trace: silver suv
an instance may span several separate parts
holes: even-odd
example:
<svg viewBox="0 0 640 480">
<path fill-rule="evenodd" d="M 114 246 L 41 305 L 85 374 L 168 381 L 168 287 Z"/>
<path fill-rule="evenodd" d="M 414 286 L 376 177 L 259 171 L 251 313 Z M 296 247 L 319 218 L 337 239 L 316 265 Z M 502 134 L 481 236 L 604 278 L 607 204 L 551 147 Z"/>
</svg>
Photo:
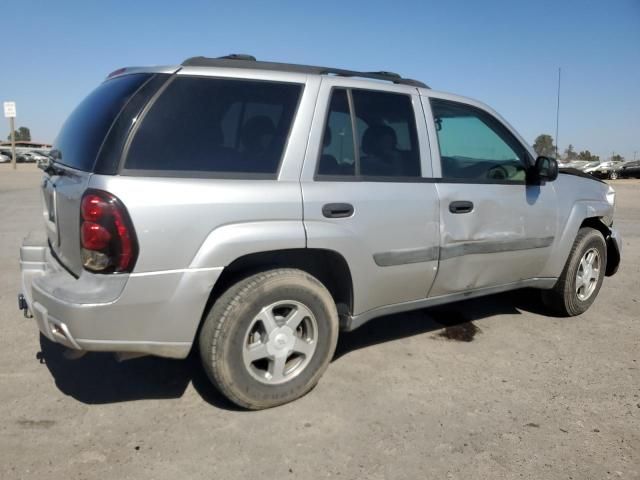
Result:
<svg viewBox="0 0 640 480">
<path fill-rule="evenodd" d="M 524 287 L 542 288 L 544 302 L 560 315 L 579 315 L 593 303 L 605 276 L 616 272 L 620 259 L 620 240 L 613 227 L 614 191 L 607 184 L 575 171 L 559 172 L 555 159 L 539 157 L 504 119 L 484 104 L 455 95 L 433 91 L 424 84 L 389 72 L 359 72 L 321 67 L 262 62 L 244 54 L 218 58 L 192 57 L 177 67 L 123 68 L 114 72 L 74 110 L 58 135 L 42 183 L 46 238 L 28 237 L 21 249 L 22 289 L 18 304 L 47 338 L 75 350 L 122 352 L 184 358 L 196 346 L 210 380 L 232 401 L 251 410 L 274 406 L 299 398 L 316 384 L 332 358 L 340 329 L 350 331 L 376 317 Z"/>
</svg>

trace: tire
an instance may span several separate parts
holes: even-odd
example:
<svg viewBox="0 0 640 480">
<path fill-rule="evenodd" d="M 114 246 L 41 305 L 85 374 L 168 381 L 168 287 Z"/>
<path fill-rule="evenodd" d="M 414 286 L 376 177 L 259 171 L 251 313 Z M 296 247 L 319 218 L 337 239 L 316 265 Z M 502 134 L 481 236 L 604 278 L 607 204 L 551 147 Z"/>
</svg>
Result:
<svg viewBox="0 0 640 480">
<path fill-rule="evenodd" d="M 594 301 L 601 287 L 605 274 L 607 259 L 606 243 L 602 234 L 597 230 L 585 227 L 579 230 L 562 273 L 555 286 L 550 290 L 542 291 L 543 302 L 558 315 L 565 316 L 574 316 L 579 315 L 586 311 Z M 598 271 L 586 270 L 581 264 L 587 254 L 596 251 L 598 262 Z M 595 276 L 596 278 L 589 282 L 580 283 L 584 286 L 579 288 L 578 273 L 586 274 L 590 272 L 594 272 L 589 277 Z"/>
<path fill-rule="evenodd" d="M 609 174 L 609 179 L 614 180 L 618 179 L 619 177 L 619 176 L 618 172 L 614 171 L 611 171 Z"/>
<path fill-rule="evenodd" d="M 198 340 L 201 360 L 208 377 L 217 389 L 236 405 L 253 410 L 274 407 L 294 400 L 304 395 L 314 387 L 328 366 L 336 348 L 339 326 L 337 309 L 331 295 L 321 282 L 306 272 L 294 269 L 276 269 L 262 272 L 241 280 L 224 292 L 214 304 L 204 321 Z"/>
</svg>

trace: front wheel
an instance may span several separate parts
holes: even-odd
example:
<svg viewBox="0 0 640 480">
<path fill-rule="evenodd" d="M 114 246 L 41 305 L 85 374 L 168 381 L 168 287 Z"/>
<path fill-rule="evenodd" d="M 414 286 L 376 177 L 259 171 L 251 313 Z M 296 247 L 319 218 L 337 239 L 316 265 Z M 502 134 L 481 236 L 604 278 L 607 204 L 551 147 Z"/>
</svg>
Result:
<svg viewBox="0 0 640 480">
<path fill-rule="evenodd" d="M 605 274 L 607 259 L 606 244 L 604 238 L 600 232 L 591 228 L 580 228 L 566 264 L 561 275 L 553 289 L 541 291 L 544 303 L 558 314 L 565 316 L 573 316 L 578 315 L 586 311 L 594 301 L 601 287 Z"/>
<path fill-rule="evenodd" d="M 335 304 L 329 292 L 316 278 L 305 272 L 294 269 L 277 269 L 259 273 L 240 281 L 228 289 L 215 303 L 205 320 L 199 336 L 199 346 L 202 363 L 210 380 L 229 400 L 242 407 L 256 410 L 280 405 L 299 398 L 313 388 L 326 369 L 334 353 L 338 335 L 338 316 Z"/>
</svg>

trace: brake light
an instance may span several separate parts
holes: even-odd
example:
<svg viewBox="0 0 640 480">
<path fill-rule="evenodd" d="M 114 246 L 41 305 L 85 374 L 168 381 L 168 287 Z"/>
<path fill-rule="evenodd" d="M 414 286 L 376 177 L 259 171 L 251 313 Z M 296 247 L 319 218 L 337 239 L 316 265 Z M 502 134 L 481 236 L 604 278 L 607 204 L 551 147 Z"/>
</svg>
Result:
<svg viewBox="0 0 640 480">
<path fill-rule="evenodd" d="M 101 225 L 91 222 L 84 221 L 81 228 L 81 238 L 83 247 L 92 250 L 99 250 L 107 248 L 110 240 L 111 240 L 111 235 L 108 230 Z"/>
<path fill-rule="evenodd" d="M 120 68 L 115 70 L 108 74 L 107 79 L 109 79 L 115 76 L 122 74 L 122 73 L 126 72 L 127 68 L 125 66 L 124 68 Z"/>
<path fill-rule="evenodd" d="M 103 273 L 112 273 L 129 272 L 133 269 L 137 256 L 137 243 L 134 230 L 127 212 L 123 204 L 113 195 L 104 191 L 91 189 L 86 191 L 81 202 L 80 232 L 83 264 L 87 270 Z"/>
</svg>

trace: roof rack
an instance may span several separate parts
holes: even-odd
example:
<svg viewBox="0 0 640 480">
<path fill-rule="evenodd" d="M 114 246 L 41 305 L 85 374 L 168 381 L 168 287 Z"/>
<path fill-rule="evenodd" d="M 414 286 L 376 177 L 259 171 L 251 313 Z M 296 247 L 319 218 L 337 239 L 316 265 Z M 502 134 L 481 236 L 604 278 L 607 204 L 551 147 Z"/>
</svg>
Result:
<svg viewBox="0 0 640 480">
<path fill-rule="evenodd" d="M 396 73 L 386 71 L 364 72 L 337 68 L 261 61 L 257 61 L 255 57 L 245 54 L 231 54 L 225 56 L 214 58 L 199 56 L 189 58 L 182 62 L 182 66 L 209 67 L 240 68 L 282 71 L 286 72 L 353 77 L 359 77 L 394 82 L 392 83 L 424 88 L 430 88 L 421 81 L 405 78 Z"/>
</svg>

